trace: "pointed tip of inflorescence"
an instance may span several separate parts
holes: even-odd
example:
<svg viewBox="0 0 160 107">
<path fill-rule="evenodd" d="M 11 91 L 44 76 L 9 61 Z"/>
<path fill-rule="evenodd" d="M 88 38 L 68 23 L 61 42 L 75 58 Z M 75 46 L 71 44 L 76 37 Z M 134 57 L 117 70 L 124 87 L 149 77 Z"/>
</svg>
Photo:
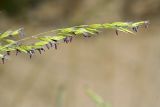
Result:
<svg viewBox="0 0 160 107">
<path fill-rule="evenodd" d="M 19 33 L 20 37 L 24 37 L 25 36 L 24 29 L 23 27 L 19 29 Z"/>
<path fill-rule="evenodd" d="M 144 28 L 148 28 L 148 27 L 150 23 L 149 21 L 144 21 L 142 25 L 139 25 L 131 27 L 131 28 L 134 32 L 138 32 L 139 28 L 143 26 Z M 119 29 L 116 29 L 115 32 L 118 37 L 119 34 Z M 131 22 L 130 21 L 130 23 L 131 23 Z M 132 31 L 131 30 L 131 32 L 132 32 Z"/>
</svg>

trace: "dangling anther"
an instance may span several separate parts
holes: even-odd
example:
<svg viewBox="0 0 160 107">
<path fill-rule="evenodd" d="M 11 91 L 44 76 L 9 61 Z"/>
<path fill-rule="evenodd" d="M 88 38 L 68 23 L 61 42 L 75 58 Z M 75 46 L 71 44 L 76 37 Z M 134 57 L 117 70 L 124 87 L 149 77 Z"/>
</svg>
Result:
<svg viewBox="0 0 160 107">
<path fill-rule="evenodd" d="M 18 53 L 20 53 L 22 52 L 18 49 L 16 49 L 16 55 L 17 57 Z"/>
<path fill-rule="evenodd" d="M 41 50 L 42 49 L 37 49 L 40 54 L 42 53 Z"/>
<path fill-rule="evenodd" d="M 65 39 L 64 37 L 64 42 L 67 43 L 68 43 L 68 37 L 66 37 Z"/>
<path fill-rule="evenodd" d="M 55 42 L 54 46 L 56 50 L 58 49 L 57 44 Z"/>
<path fill-rule="evenodd" d="M 41 48 L 39 49 L 45 52 L 45 49 L 43 48 Z"/>
<path fill-rule="evenodd" d="M 31 60 L 33 54 L 32 51 L 28 51 L 28 53 Z"/>
<path fill-rule="evenodd" d="M 10 55 L 10 51 L 7 51 L 7 55 L 9 56 Z"/>
<path fill-rule="evenodd" d="M 31 51 L 32 54 L 35 54 L 35 50 L 33 48 Z"/>
<path fill-rule="evenodd" d="M 30 60 L 32 58 L 32 54 L 29 54 Z"/>
<path fill-rule="evenodd" d="M 49 42 L 50 46 L 53 47 L 53 46 L 52 42 Z"/>
<path fill-rule="evenodd" d="M 49 45 L 47 43 L 46 45 L 47 49 L 50 49 Z"/>
<path fill-rule="evenodd" d="M 119 35 L 118 32 L 117 28 L 116 31 L 115 30 L 117 37 Z"/>
<path fill-rule="evenodd" d="M 133 31 L 138 32 L 138 27 L 133 27 L 133 29 L 132 27 Z"/>
<path fill-rule="evenodd" d="M 3 56 L 2 58 L 2 64 L 6 63 L 5 62 L 5 58 Z"/>
<path fill-rule="evenodd" d="M 74 37 L 70 36 L 69 41 L 70 42 L 72 42 L 73 38 Z"/>
</svg>

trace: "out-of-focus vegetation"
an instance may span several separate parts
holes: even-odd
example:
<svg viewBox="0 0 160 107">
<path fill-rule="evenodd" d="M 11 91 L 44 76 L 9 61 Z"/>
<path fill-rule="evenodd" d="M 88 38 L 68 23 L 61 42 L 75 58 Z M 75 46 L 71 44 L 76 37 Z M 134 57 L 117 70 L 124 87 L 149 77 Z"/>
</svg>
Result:
<svg viewBox="0 0 160 107">
<path fill-rule="evenodd" d="M 86 92 L 86 93 L 90 98 L 93 102 L 96 102 L 94 103 L 98 106 L 96 107 L 110 107 L 110 105 L 106 102 L 102 99 L 104 98 L 102 98 L 98 95 L 92 90 L 91 89 L 87 89 Z"/>
<path fill-rule="evenodd" d="M 22 15 L 24 13 L 25 15 L 26 10 L 30 8 L 34 8 L 43 0 L 2 0 L 0 5 L 0 9 L 4 11 L 5 11 L 6 14 L 11 17 L 14 17 Z"/>
<path fill-rule="evenodd" d="M 124 21 L 150 20 L 151 24 L 148 30 L 141 29 L 136 35 L 129 36 L 128 34 L 120 33 L 118 37 L 113 34 L 114 31 L 110 30 L 105 31 L 98 36 L 87 39 L 74 39 L 72 44 L 64 45 L 60 45 L 58 51 L 51 50 L 42 55 L 38 55 L 29 60 L 27 56 L 23 55 L 16 57 L 11 57 L 9 61 L 4 65 L 0 64 L 0 107 L 51 107 L 55 106 L 60 107 L 95 107 L 95 105 L 84 93 L 84 86 L 86 85 L 90 87 L 105 99 L 111 103 L 113 107 L 159 107 L 160 95 L 159 91 L 160 87 L 159 83 L 160 67 L 160 35 L 159 26 L 160 24 L 159 19 L 160 17 L 158 13 L 160 5 L 160 0 L 102 0 L 18 0 L 2 0 L 0 3 L 0 32 L 12 29 L 16 29 L 22 27 L 24 27 L 27 33 L 25 36 L 28 36 L 53 29 L 69 26 L 84 24 Z"/>
</svg>

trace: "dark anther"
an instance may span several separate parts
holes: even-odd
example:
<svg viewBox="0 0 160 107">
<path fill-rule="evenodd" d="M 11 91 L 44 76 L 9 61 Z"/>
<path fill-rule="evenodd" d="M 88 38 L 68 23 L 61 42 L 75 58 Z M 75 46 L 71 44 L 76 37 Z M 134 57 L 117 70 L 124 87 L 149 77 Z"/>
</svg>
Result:
<svg viewBox="0 0 160 107">
<path fill-rule="evenodd" d="M 33 51 L 31 50 L 29 51 L 28 52 L 30 60 L 31 59 L 33 54 Z"/>
<path fill-rule="evenodd" d="M 32 51 L 28 51 L 28 53 L 31 60 L 33 54 Z"/>
<path fill-rule="evenodd" d="M 6 63 L 5 62 L 5 58 L 3 56 L 2 60 L 2 64 Z"/>
<path fill-rule="evenodd" d="M 118 37 L 118 30 L 116 30 L 116 34 Z"/>
<path fill-rule="evenodd" d="M 37 49 L 40 54 L 42 53 L 41 50 L 42 49 Z"/>
<path fill-rule="evenodd" d="M 30 60 L 32 58 L 32 54 L 29 54 Z"/>
<path fill-rule="evenodd" d="M 50 46 L 53 47 L 53 46 L 52 42 L 49 42 Z"/>
<path fill-rule="evenodd" d="M 41 48 L 39 49 L 45 52 L 45 49 L 43 48 Z"/>
<path fill-rule="evenodd" d="M 43 48 L 39 48 L 37 49 L 41 55 L 43 50 L 45 53 L 45 49 Z"/>
<path fill-rule="evenodd" d="M 54 43 L 54 48 L 57 49 L 57 45 L 58 44 Z M 57 42 L 57 40 L 52 39 L 52 41 Z"/>
<path fill-rule="evenodd" d="M 73 38 L 74 37 L 70 36 L 69 42 L 72 42 Z"/>
<path fill-rule="evenodd" d="M 56 43 L 55 42 L 54 46 L 57 51 L 57 47 L 58 48 Z"/>
<path fill-rule="evenodd" d="M 67 43 L 67 38 L 68 37 L 64 38 L 64 42 Z"/>
<path fill-rule="evenodd" d="M 10 55 L 10 51 L 7 51 L 7 55 Z"/>
<path fill-rule="evenodd" d="M 138 27 L 133 27 L 133 29 L 132 27 L 133 31 L 138 32 Z"/>
<path fill-rule="evenodd" d="M 69 37 L 66 37 L 65 39 L 64 37 L 64 41 L 65 43 L 69 43 L 70 42 L 70 38 Z"/>
<path fill-rule="evenodd" d="M 72 42 L 73 37 L 71 36 L 67 36 L 69 37 L 64 38 L 64 42 L 67 43 Z"/>
<path fill-rule="evenodd" d="M 32 54 L 29 54 L 30 60 L 32 58 Z"/>
<path fill-rule="evenodd" d="M 31 50 L 30 50 L 32 54 L 35 54 L 35 50 L 33 49 Z"/>
<path fill-rule="evenodd" d="M 16 50 L 16 55 L 17 57 L 18 53 L 21 53 L 21 51 L 17 49 Z"/>
<path fill-rule="evenodd" d="M 50 48 L 48 44 L 46 44 L 47 49 L 49 49 Z"/>
</svg>

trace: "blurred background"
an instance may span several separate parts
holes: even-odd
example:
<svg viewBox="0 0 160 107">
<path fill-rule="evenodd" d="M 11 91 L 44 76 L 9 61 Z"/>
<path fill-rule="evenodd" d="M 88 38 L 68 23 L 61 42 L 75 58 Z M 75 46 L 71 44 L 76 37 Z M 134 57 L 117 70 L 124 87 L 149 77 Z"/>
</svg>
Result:
<svg viewBox="0 0 160 107">
<path fill-rule="evenodd" d="M 53 29 L 83 24 L 102 23 L 118 21 L 130 21 L 149 20 L 151 23 L 148 29 L 142 29 L 135 35 L 120 33 L 118 38 L 113 30 L 106 30 L 98 36 L 87 39 L 81 38 L 75 38 L 71 44 L 60 44 L 58 50 L 50 50 L 41 55 L 37 54 L 31 61 L 28 56 L 24 55 L 15 56 L 14 53 L 5 65 L 0 64 L 0 107 L 95 107 L 95 105 L 85 93 L 85 87 L 89 87 L 105 99 L 104 100 L 112 104 L 112 107 L 160 107 L 160 48 L 160 32 L 159 28 L 160 24 L 160 13 L 159 15 L 160 7 L 160 0 L 0 0 L 0 32 L 4 31 L 8 29 L 16 29 L 20 27 L 25 27 L 26 36 L 28 36 Z"/>
</svg>

